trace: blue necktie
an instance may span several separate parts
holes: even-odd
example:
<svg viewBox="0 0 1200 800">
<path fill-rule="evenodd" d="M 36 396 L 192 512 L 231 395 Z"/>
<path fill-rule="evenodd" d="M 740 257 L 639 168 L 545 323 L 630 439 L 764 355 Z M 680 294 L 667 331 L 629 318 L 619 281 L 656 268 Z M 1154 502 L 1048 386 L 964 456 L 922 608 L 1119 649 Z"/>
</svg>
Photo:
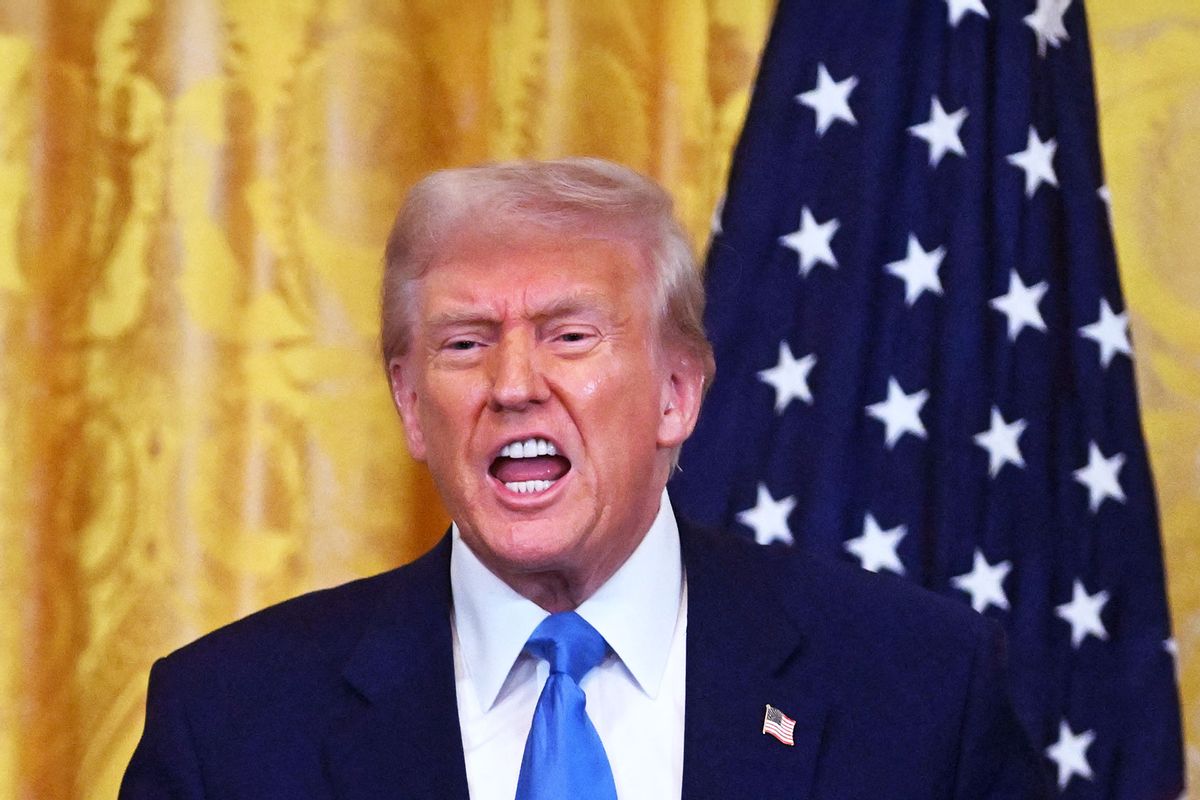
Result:
<svg viewBox="0 0 1200 800">
<path fill-rule="evenodd" d="M 605 657 L 608 647 L 602 636 L 575 611 L 552 614 L 536 628 L 526 643 L 525 651 L 550 663 L 550 673 L 536 706 L 522 761 L 515 800 L 616 800 L 616 791 L 610 766 L 601 739 L 585 711 L 586 697 L 578 685 L 584 676 Z"/>
</svg>

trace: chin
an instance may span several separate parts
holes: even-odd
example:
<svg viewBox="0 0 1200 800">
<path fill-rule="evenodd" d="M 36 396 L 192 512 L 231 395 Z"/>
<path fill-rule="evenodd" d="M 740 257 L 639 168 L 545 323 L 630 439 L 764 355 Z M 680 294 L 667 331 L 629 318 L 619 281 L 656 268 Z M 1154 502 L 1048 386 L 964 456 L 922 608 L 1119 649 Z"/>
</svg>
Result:
<svg viewBox="0 0 1200 800">
<path fill-rule="evenodd" d="M 569 571 L 573 560 L 577 560 L 576 549 L 561 541 L 555 541 L 542 537 L 522 537 L 510 546 L 498 554 L 514 573 L 531 573 Z"/>
<path fill-rule="evenodd" d="M 495 560 L 495 564 L 488 563 L 494 569 L 498 567 L 505 571 L 513 573 L 529 573 L 559 570 L 566 566 L 572 552 L 577 549 L 570 540 L 562 536 L 563 525 L 542 520 L 510 524 L 503 532 L 495 531 L 484 533 L 478 547 L 471 541 L 467 541 L 485 563 Z"/>
</svg>

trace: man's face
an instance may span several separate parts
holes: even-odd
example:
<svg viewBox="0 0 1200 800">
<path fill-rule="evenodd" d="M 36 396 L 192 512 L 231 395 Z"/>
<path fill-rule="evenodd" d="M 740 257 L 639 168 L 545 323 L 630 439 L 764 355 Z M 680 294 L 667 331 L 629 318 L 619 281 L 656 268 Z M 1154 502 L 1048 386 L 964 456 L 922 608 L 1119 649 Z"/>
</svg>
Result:
<svg viewBox="0 0 1200 800">
<path fill-rule="evenodd" d="M 463 247 L 430 268 L 418 284 L 412 346 L 407 356 L 390 363 L 394 399 L 403 418 L 411 455 L 427 462 L 444 501 L 470 547 L 492 571 L 528 596 L 527 583 L 563 582 L 578 603 L 605 581 L 634 549 L 653 520 L 669 470 L 670 452 L 692 431 L 698 410 L 702 378 L 698 367 L 660 342 L 651 282 L 630 245 L 602 239 L 580 239 L 563 243 L 543 242 L 502 249 L 480 245 Z"/>
</svg>

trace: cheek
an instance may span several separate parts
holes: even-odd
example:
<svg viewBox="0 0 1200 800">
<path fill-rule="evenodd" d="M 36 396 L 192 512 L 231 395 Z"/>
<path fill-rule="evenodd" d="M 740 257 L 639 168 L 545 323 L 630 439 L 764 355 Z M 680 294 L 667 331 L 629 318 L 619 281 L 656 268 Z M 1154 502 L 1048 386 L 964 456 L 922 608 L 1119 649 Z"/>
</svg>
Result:
<svg viewBox="0 0 1200 800">
<path fill-rule="evenodd" d="M 426 443 L 426 464 L 440 484 L 444 484 L 444 488 L 462 485 L 465 475 L 472 472 L 475 461 L 471 443 L 477 431 L 476 418 L 468 413 L 461 404 L 448 402 L 446 396 L 426 397 L 423 406 L 422 422 Z"/>
<path fill-rule="evenodd" d="M 631 458 L 636 457 L 634 444 L 644 442 L 656 444 L 659 421 L 660 386 L 651 364 L 627 364 L 624 369 L 615 369 L 600 374 L 592 373 L 581 385 L 579 395 L 586 404 L 584 420 L 590 418 L 603 426 L 619 451 Z"/>
<path fill-rule="evenodd" d="M 622 392 L 622 382 L 619 365 L 586 361 L 551 362 L 543 367 L 542 374 L 562 402 L 569 407 L 585 408 L 591 414 L 608 407 Z"/>
<path fill-rule="evenodd" d="M 487 397 L 485 382 L 468 370 L 432 373 L 426 380 L 424 404 L 431 414 L 435 414 L 443 419 L 452 420 L 469 416 Z"/>
<path fill-rule="evenodd" d="M 612 353 L 602 360 L 571 363 L 560 373 L 564 381 L 569 382 L 578 397 L 602 399 L 609 403 L 614 396 L 627 406 L 637 398 L 647 397 L 653 386 L 655 366 L 640 353 L 633 355 Z"/>
</svg>

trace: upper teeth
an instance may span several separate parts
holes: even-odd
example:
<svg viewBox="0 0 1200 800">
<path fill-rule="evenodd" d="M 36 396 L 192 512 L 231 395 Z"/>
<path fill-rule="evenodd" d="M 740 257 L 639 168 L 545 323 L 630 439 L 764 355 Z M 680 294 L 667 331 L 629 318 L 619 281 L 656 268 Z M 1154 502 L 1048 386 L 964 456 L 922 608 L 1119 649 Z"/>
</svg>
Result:
<svg viewBox="0 0 1200 800">
<path fill-rule="evenodd" d="M 556 455 L 556 449 L 554 445 L 545 439 L 531 438 L 523 441 L 513 442 L 504 446 L 500 452 L 500 456 L 516 459 L 547 455 Z"/>
</svg>

